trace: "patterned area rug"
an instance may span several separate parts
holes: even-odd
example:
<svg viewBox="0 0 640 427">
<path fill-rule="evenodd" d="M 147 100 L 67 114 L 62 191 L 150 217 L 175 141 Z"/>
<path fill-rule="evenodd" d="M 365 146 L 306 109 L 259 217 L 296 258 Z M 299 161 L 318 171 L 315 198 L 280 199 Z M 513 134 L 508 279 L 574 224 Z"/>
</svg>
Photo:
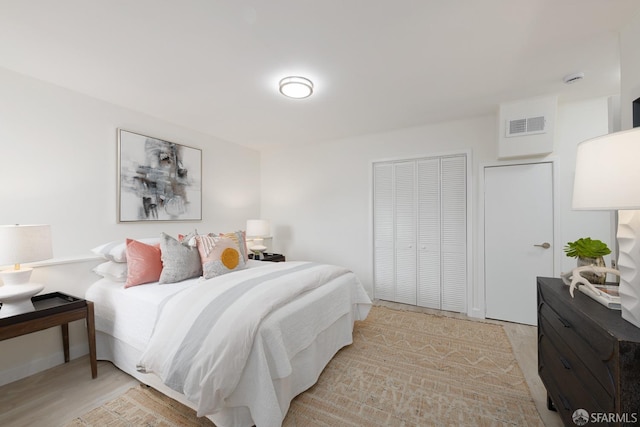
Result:
<svg viewBox="0 0 640 427">
<path fill-rule="evenodd" d="M 355 323 L 354 344 L 341 350 L 324 370 L 317 384 L 294 399 L 283 425 L 287 427 L 330 426 L 492 426 L 496 425 L 543 426 L 521 371 L 514 357 L 509 340 L 501 326 L 497 325 L 379 307 L 374 307 L 365 321 Z M 132 388 L 122 396 L 73 421 L 69 426 L 191 426 L 214 425 L 207 420 L 195 418 L 195 412 L 151 389 Z"/>
</svg>

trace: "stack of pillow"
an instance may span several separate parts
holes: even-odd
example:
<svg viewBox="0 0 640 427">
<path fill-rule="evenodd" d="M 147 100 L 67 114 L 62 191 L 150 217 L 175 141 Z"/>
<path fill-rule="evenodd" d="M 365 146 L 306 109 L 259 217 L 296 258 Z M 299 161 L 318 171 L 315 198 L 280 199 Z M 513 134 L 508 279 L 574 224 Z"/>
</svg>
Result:
<svg viewBox="0 0 640 427">
<path fill-rule="evenodd" d="M 199 235 L 195 232 L 185 235 L 179 235 L 177 239 L 165 233 L 156 238 L 132 239 L 107 243 L 94 248 L 92 252 L 108 260 L 97 266 L 94 272 L 113 281 L 125 283 L 125 288 L 155 282 L 162 284 L 179 282 L 188 279 L 201 276 L 207 279 L 245 268 L 248 257 L 244 230 L 228 233 Z"/>
</svg>

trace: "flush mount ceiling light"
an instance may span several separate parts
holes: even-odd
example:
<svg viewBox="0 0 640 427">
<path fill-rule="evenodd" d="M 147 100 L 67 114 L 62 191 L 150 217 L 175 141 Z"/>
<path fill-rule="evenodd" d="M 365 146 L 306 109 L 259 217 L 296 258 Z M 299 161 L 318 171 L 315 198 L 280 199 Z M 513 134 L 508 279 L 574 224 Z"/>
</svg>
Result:
<svg viewBox="0 0 640 427">
<path fill-rule="evenodd" d="M 308 97 L 313 93 L 313 84 L 310 80 L 303 77 L 295 76 L 289 76 L 291 77 L 286 77 L 280 80 L 279 85 L 279 90 L 283 95 L 291 98 L 300 99 Z"/>
</svg>

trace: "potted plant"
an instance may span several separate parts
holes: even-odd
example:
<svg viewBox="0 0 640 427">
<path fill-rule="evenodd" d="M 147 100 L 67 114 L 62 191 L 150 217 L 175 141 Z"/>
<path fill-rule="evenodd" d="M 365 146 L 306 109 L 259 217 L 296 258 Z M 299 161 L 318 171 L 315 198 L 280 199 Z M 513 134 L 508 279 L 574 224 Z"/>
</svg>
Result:
<svg viewBox="0 0 640 427">
<path fill-rule="evenodd" d="M 603 257 L 611 253 L 611 251 L 605 243 L 599 240 L 595 240 L 588 237 L 586 238 L 581 238 L 573 242 L 568 242 L 564 249 L 567 256 L 577 258 L 577 267 L 591 265 L 605 267 L 605 262 Z M 581 275 L 593 284 L 604 284 L 606 280 L 606 274 L 599 274 L 585 272 Z"/>
</svg>

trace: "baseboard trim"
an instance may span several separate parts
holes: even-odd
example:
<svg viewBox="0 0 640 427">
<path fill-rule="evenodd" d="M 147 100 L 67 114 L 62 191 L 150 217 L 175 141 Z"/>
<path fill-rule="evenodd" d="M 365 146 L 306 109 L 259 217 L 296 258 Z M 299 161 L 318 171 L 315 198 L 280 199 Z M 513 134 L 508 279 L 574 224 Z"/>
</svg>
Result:
<svg viewBox="0 0 640 427">
<path fill-rule="evenodd" d="M 472 309 L 468 314 L 469 317 L 483 319 L 485 318 L 485 314 L 479 309 Z"/>
<path fill-rule="evenodd" d="M 42 358 L 33 360 L 28 360 L 24 364 L 0 371 L 0 386 L 8 384 L 60 365 L 64 364 L 64 355 L 63 351 L 59 351 Z M 86 343 L 73 346 L 70 346 L 70 359 L 75 359 L 88 354 L 88 345 Z"/>
</svg>

